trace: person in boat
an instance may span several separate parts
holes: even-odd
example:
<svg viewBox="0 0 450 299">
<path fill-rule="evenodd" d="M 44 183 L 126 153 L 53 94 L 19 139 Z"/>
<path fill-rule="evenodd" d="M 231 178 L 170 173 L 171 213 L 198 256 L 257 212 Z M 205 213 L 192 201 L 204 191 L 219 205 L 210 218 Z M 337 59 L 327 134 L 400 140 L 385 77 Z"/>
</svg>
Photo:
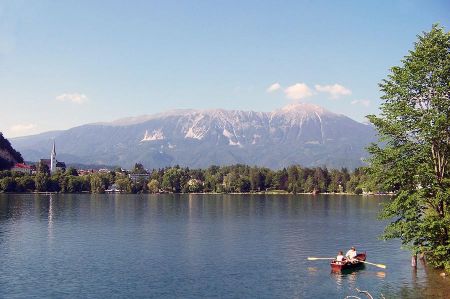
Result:
<svg viewBox="0 0 450 299">
<path fill-rule="evenodd" d="M 351 247 L 351 249 L 347 251 L 346 256 L 346 257 L 350 262 L 354 262 L 358 260 L 356 259 L 357 253 L 355 247 Z"/>
<path fill-rule="evenodd" d="M 336 256 L 336 261 L 338 264 L 342 264 L 345 263 L 345 256 L 344 256 L 342 251 L 339 251 L 337 257 Z"/>
</svg>

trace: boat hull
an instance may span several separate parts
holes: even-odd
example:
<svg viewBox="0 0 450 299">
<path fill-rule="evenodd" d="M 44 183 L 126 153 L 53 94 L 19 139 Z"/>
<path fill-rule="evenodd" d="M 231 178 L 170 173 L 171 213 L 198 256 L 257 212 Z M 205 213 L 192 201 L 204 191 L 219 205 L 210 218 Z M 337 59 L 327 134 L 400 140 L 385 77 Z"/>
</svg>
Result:
<svg viewBox="0 0 450 299">
<path fill-rule="evenodd" d="M 332 261 L 330 264 L 332 270 L 335 271 L 342 271 L 346 270 L 359 268 L 365 264 L 361 261 L 365 261 L 366 259 L 366 253 L 359 253 L 361 254 L 357 254 L 356 259 L 359 261 L 355 262 L 342 262 Z"/>
</svg>

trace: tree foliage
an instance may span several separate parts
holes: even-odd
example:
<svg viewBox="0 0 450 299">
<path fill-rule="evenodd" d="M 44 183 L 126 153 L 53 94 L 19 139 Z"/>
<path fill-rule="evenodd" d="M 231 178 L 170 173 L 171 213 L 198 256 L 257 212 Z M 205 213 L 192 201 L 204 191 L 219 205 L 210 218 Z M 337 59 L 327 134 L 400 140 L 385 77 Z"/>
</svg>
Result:
<svg viewBox="0 0 450 299">
<path fill-rule="evenodd" d="M 191 169 L 178 166 L 154 169 L 149 174 L 150 178 L 143 178 L 133 182 L 128 176 L 128 173 L 121 170 L 106 172 L 97 172 L 79 176 L 76 169 L 70 168 L 64 172 L 60 171 L 50 174 L 47 166 L 38 164 L 37 173 L 31 175 L 8 171 L 0 171 L 0 183 L 3 179 L 8 178 L 0 187 L 0 191 L 11 192 L 27 192 L 32 191 L 74 193 L 83 192 L 102 193 L 111 188 L 113 183 L 120 192 L 136 193 L 148 192 L 152 193 L 167 192 L 179 193 L 200 192 L 214 192 L 218 193 L 237 192 L 243 193 L 254 192 L 280 191 L 293 193 L 312 192 L 342 192 L 353 193 L 357 190 L 376 191 L 376 189 L 366 186 L 364 179 L 367 172 L 363 169 L 357 169 L 351 174 L 345 169 L 328 171 L 328 169 L 319 167 L 313 168 L 305 168 L 298 165 L 290 165 L 287 169 L 273 170 L 263 167 L 249 166 L 240 164 L 227 166 L 214 166 L 204 169 Z"/>
<path fill-rule="evenodd" d="M 381 188 L 394 192 L 392 199 L 383 209 L 381 217 L 394 220 L 386 227 L 384 238 L 400 238 L 403 244 L 416 253 L 420 252 L 427 253 L 428 259 L 434 266 L 450 268 L 450 242 L 449 238 L 450 222 L 450 181 L 448 161 L 450 154 L 450 33 L 444 31 L 442 27 L 434 25 L 430 31 L 419 36 L 414 48 L 402 61 L 402 65 L 393 67 L 388 77 L 380 85 L 383 95 L 380 116 L 369 115 L 370 120 L 378 130 L 381 144 L 373 144 L 369 149 L 371 156 L 370 176 Z"/>
<path fill-rule="evenodd" d="M 131 172 L 131 173 L 138 174 L 145 174 L 146 172 L 146 170 L 145 170 L 143 165 L 140 163 L 135 163 L 135 165 L 132 171 Z"/>
<path fill-rule="evenodd" d="M 147 185 L 147 187 L 150 193 L 158 193 L 160 189 L 160 185 L 157 179 L 151 179 Z"/>
</svg>

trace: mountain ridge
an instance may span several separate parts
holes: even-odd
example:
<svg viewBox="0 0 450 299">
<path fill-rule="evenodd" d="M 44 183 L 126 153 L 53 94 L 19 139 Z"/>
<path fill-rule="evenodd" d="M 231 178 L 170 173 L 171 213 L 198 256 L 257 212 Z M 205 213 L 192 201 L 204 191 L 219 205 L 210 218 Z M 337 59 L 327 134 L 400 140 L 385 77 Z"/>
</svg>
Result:
<svg viewBox="0 0 450 299">
<path fill-rule="evenodd" d="M 17 138 L 11 140 L 28 160 L 39 159 L 48 155 L 52 138 L 55 139 L 62 161 L 92 164 L 118 164 L 128 167 L 139 161 L 149 168 L 165 167 L 177 164 L 192 167 L 206 167 L 213 164 L 220 165 L 239 163 L 279 168 L 292 164 L 300 164 L 305 166 L 356 167 L 363 165 L 362 159 L 366 156 L 364 147 L 374 140 L 374 131 L 372 127 L 355 121 L 344 115 L 334 113 L 316 105 L 303 103 L 291 105 L 269 112 L 216 109 L 197 110 L 193 109 L 180 109 L 154 114 L 123 118 L 109 122 L 87 124 L 66 130 L 50 132 Z"/>
</svg>

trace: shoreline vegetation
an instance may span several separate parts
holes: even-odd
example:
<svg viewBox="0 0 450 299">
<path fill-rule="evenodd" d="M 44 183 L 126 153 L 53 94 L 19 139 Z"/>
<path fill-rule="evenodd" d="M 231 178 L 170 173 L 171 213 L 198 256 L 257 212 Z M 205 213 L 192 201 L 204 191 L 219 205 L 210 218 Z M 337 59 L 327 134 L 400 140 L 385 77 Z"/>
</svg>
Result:
<svg viewBox="0 0 450 299">
<path fill-rule="evenodd" d="M 358 168 L 350 173 L 346 168 L 329 170 L 325 167 L 308 168 L 294 165 L 278 170 L 272 170 L 268 168 L 238 164 L 229 166 L 213 166 L 203 169 L 193 169 L 177 166 L 160 169 L 146 170 L 142 164 L 136 163 L 133 169 L 128 171 L 120 169 L 85 172 L 72 168 L 57 171 L 51 174 L 47 166 L 38 164 L 35 173 L 31 174 L 8 170 L 0 171 L 0 192 L 33 193 L 126 193 L 134 194 L 141 193 L 163 194 L 168 193 L 191 194 L 341 194 L 386 194 L 385 190 L 380 189 L 370 183 L 365 168 Z"/>
<path fill-rule="evenodd" d="M 171 192 L 167 192 L 149 193 L 151 192 L 142 193 L 120 192 L 121 191 L 113 192 L 105 192 L 102 194 L 144 194 L 161 195 L 165 194 L 196 195 L 290 195 L 288 196 L 297 195 L 333 195 L 340 196 L 338 195 L 353 196 L 393 196 L 389 193 L 366 193 L 360 194 L 341 192 L 343 193 L 332 193 L 328 192 L 320 193 L 314 193 L 310 192 L 308 193 L 302 192 L 296 193 L 292 193 L 285 191 L 280 191 L 276 190 L 274 191 L 268 191 L 246 192 L 233 192 L 229 193 L 209 192 L 190 192 L 186 193 L 182 192 L 178 193 Z M 27 192 L 14 192 L 16 191 L 8 192 L 0 191 L 0 193 L 7 194 L 32 194 L 43 195 L 66 194 L 94 194 L 88 191 L 78 192 L 80 193 L 70 192 L 72 193 L 66 192 L 64 193 L 55 191 L 53 192 L 25 191 Z"/>
<path fill-rule="evenodd" d="M 386 227 L 382 238 L 387 239 L 400 239 L 404 247 L 409 249 L 413 255 L 411 263 L 413 267 L 417 267 L 417 257 L 425 253 L 428 261 L 433 267 L 450 270 L 450 132 L 450 33 L 438 24 L 434 24 L 429 32 L 424 32 L 418 36 L 413 49 L 401 60 L 401 64 L 391 68 L 388 76 L 379 84 L 382 102 L 379 115 L 366 116 L 378 132 L 380 143 L 371 145 L 367 148 L 370 155 L 368 173 L 372 180 L 394 193 L 391 200 L 384 206 L 379 217 L 390 222 Z"/>
</svg>

